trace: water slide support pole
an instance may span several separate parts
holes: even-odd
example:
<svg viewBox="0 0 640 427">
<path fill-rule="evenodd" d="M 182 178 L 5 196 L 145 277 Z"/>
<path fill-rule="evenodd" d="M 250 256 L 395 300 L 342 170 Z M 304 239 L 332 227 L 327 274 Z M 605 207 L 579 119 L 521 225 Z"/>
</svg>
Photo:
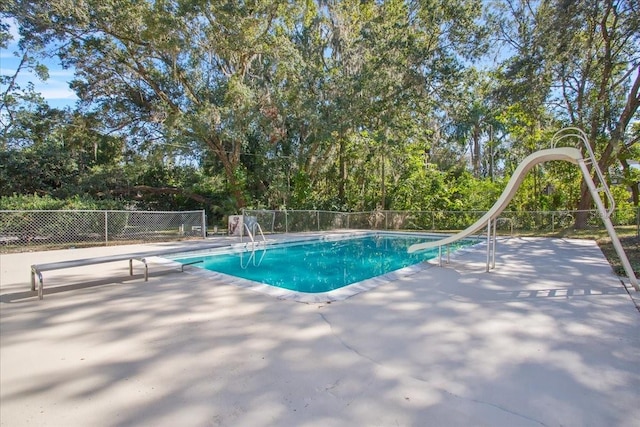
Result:
<svg viewBox="0 0 640 427">
<path fill-rule="evenodd" d="M 584 160 L 580 159 L 578 164 L 583 174 L 586 183 L 590 191 L 598 209 L 602 220 L 606 228 L 611 239 L 612 243 L 628 277 L 631 284 L 636 291 L 640 291 L 640 287 L 636 277 L 620 241 L 597 190 L 594 182 Z"/>
<path fill-rule="evenodd" d="M 495 270 L 495 263 L 496 245 L 496 239 L 497 241 L 496 232 L 497 219 L 496 217 L 493 221 L 493 233 L 492 262 L 491 268 Z"/>
<path fill-rule="evenodd" d="M 490 272 L 490 266 L 491 238 L 491 225 L 492 221 L 490 217 L 487 223 L 487 255 L 486 268 L 486 272 Z"/>
</svg>

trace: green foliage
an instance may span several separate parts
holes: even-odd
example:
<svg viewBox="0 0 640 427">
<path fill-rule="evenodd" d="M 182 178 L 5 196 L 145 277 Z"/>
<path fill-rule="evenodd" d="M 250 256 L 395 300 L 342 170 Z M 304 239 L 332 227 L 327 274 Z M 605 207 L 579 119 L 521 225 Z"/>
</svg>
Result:
<svg viewBox="0 0 640 427">
<path fill-rule="evenodd" d="M 638 120 L 637 73 L 638 11 L 630 1 L 545 2 L 464 0 L 453 2 L 364 2 L 359 0 L 291 2 L 280 0 L 237 2 L 86 0 L 10 1 L 0 14 L 17 20 L 21 31 L 19 72 L 31 71 L 46 79 L 47 71 L 36 59 L 46 50 L 77 71 L 72 86 L 81 100 L 75 112 L 52 109 L 28 86 L 19 88 L 13 75 L 1 76 L 5 90 L 0 107 L 0 197 L 36 194 L 55 199 L 84 198 L 147 209 L 206 209 L 211 216 L 236 213 L 244 206 L 361 210 L 384 209 L 457 211 L 489 208 L 521 160 L 530 152 L 548 147 L 551 134 L 566 124 L 582 126 L 588 132 L 606 172 L 628 187 L 637 189 L 638 171 L 629 165 L 637 156 L 637 132 L 629 131 Z M 533 169 L 512 203 L 512 209 L 546 210 L 571 209 L 589 202 L 575 166 L 556 163 Z M 493 47 L 508 46 L 494 67 L 485 55 L 491 40 Z M 0 44 L 8 42 L 8 26 L 0 23 Z M 470 63 L 487 64 L 484 69 L 469 67 Z"/>
<path fill-rule="evenodd" d="M 632 202 L 631 195 L 626 187 L 617 185 L 610 188 L 616 207 L 616 214 L 614 218 L 617 224 L 621 224 L 625 225 L 634 223 L 636 219 L 636 211 Z"/>
<path fill-rule="evenodd" d="M 635 1 L 593 1 L 573 2 L 553 1 L 533 3 L 523 0 L 497 2 L 495 16 L 506 33 L 505 38 L 515 53 L 503 62 L 497 77 L 503 81 L 499 92 L 504 103 L 521 106 L 522 113 L 530 117 L 529 133 L 535 135 L 549 126 L 545 116 L 552 115 L 556 122 L 552 127 L 559 127 L 568 124 L 582 128 L 588 136 L 602 169 L 606 171 L 620 163 L 624 164 L 627 132 L 638 119 L 640 80 L 637 46 L 640 42 L 640 12 Z M 582 182 L 580 196 L 575 207 L 582 210 L 592 208 L 592 200 L 586 184 Z M 586 226 L 587 217 L 581 214 L 575 221 L 578 228 Z M 639 198 L 634 189 L 636 202 Z"/>
<path fill-rule="evenodd" d="M 57 199 L 50 196 L 26 195 L 16 195 L 8 197 L 0 197 L 0 210 L 12 210 L 3 214 L 3 221 L 0 225 L 0 231 L 7 235 L 19 234 L 15 237 L 26 242 L 36 238 L 44 241 L 51 236 L 63 237 L 69 240 L 95 239 L 95 230 L 104 230 L 104 214 L 88 215 L 81 213 L 58 215 L 50 215 L 39 211 L 51 211 L 68 210 L 72 211 L 91 210 L 121 210 L 123 206 L 113 201 L 98 201 L 88 197 L 75 196 L 64 199 Z M 121 232 L 127 221 L 126 215 L 119 215 L 111 220 L 108 224 L 108 233 L 113 234 Z"/>
<path fill-rule="evenodd" d="M 41 143 L 25 149 L 11 149 L 4 151 L 0 151 L 0 162 L 2 166 L 0 170 L 0 196 L 7 196 L 15 193 L 22 194 L 28 194 L 39 192 L 46 194 L 56 194 L 65 197 L 75 193 L 78 176 L 78 166 L 72 157 L 67 154 L 61 144 L 54 141 Z"/>
<path fill-rule="evenodd" d="M 90 197 L 76 196 L 63 199 L 58 199 L 48 195 L 42 196 L 35 194 L 22 194 L 20 195 L 6 196 L 0 197 L 0 210 L 105 210 L 103 209 L 117 210 L 124 209 L 122 204 L 112 200 L 104 201 L 96 200 Z"/>
</svg>

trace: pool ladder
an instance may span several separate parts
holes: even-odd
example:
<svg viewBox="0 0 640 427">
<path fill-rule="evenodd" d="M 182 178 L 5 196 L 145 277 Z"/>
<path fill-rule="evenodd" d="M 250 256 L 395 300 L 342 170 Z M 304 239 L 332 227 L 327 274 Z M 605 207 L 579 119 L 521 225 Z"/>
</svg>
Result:
<svg viewBox="0 0 640 427">
<path fill-rule="evenodd" d="M 251 263 L 255 267 L 259 267 L 264 259 L 266 252 L 266 247 L 260 251 L 262 252 L 258 260 L 256 256 L 256 251 L 255 249 L 251 251 L 246 263 L 245 264 L 244 259 L 243 252 L 240 253 L 240 265 L 242 269 L 247 269 Z"/>
<path fill-rule="evenodd" d="M 251 229 L 249 228 L 248 224 L 244 223 L 243 226 L 243 230 L 245 230 L 251 241 L 252 246 L 251 250 L 254 251 L 257 243 L 255 239 L 256 233 L 256 228 L 262 238 L 262 243 L 266 246 L 266 239 L 263 233 L 263 231 L 259 223 L 257 222 L 252 224 Z M 241 233 L 241 242 L 243 241 L 243 237 L 244 233 Z M 245 247 L 248 249 L 248 241 Z"/>
</svg>

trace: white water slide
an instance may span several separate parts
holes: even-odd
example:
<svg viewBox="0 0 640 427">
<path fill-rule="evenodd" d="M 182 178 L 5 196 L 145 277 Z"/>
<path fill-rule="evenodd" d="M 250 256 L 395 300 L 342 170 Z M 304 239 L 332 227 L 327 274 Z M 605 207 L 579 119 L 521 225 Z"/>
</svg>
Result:
<svg viewBox="0 0 640 427">
<path fill-rule="evenodd" d="M 613 226 L 610 217 L 615 208 L 615 203 L 593 153 L 592 149 L 584 132 L 576 128 L 565 128 L 554 135 L 554 144 L 563 139 L 573 137 L 582 142 L 588 155 L 586 160 L 579 149 L 571 147 L 563 147 L 540 150 L 526 157 L 518 166 L 500 197 L 488 212 L 472 225 L 457 234 L 439 240 L 415 244 L 409 247 L 408 252 L 414 252 L 437 247 L 441 249 L 456 241 L 467 237 L 485 228 L 487 229 L 487 271 L 489 271 L 491 252 L 493 252 L 493 263 L 495 267 L 495 228 L 496 220 L 512 199 L 530 169 L 536 165 L 545 162 L 562 160 L 570 162 L 579 166 L 610 237 L 630 282 L 636 291 L 640 291 L 640 286 Z M 599 193 L 604 193 L 608 201 L 608 210 L 604 204 Z M 589 169 L 590 164 L 595 174 L 596 185 Z M 493 225 L 493 243 L 491 239 Z"/>
</svg>

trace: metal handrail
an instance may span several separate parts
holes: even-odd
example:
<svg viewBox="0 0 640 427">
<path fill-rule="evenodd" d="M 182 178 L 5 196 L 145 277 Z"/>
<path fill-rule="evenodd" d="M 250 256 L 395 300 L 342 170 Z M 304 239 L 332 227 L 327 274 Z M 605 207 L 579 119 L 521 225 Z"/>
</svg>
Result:
<svg viewBox="0 0 640 427">
<path fill-rule="evenodd" d="M 266 239 L 264 235 L 261 227 L 259 223 L 255 222 L 252 226 L 250 231 L 248 224 L 243 223 L 243 230 L 246 229 L 247 233 L 251 240 L 252 245 L 251 250 L 251 254 L 248 260 L 246 265 L 243 265 L 243 261 L 242 252 L 240 255 L 240 265 L 242 269 L 246 269 L 253 259 L 253 265 L 257 267 L 260 265 L 264 257 L 266 250 L 263 253 L 256 265 L 255 251 L 256 249 L 256 242 L 254 237 L 256 234 L 256 227 L 262 237 L 262 241 L 266 246 Z M 241 238 L 242 240 L 242 233 Z"/>
<path fill-rule="evenodd" d="M 255 251 L 251 251 L 251 253 L 247 262 L 246 265 L 244 265 L 243 260 L 243 252 L 240 252 L 240 266 L 243 270 L 247 268 L 248 268 L 252 258 L 254 257 Z"/>
<path fill-rule="evenodd" d="M 266 239 L 263 233 L 263 231 L 259 223 L 257 221 L 253 224 L 252 228 L 253 230 L 253 234 L 255 237 L 255 230 L 257 226 L 259 232 L 262 237 L 263 242 L 267 243 L 266 242 Z"/>
<path fill-rule="evenodd" d="M 555 133 L 552 139 L 552 149 L 561 140 L 568 137 L 577 137 L 583 144 L 589 156 L 589 163 L 593 165 L 593 169 L 598 180 L 597 190 L 605 193 L 608 201 L 608 209 L 606 209 L 607 217 L 610 217 L 613 213 L 615 209 L 615 201 L 606 182 L 605 178 L 599 166 L 592 148 L 584 131 L 576 127 L 567 127 Z M 558 135 L 568 131 L 572 131 L 576 133 L 568 133 L 560 136 Z"/>
<path fill-rule="evenodd" d="M 257 242 L 255 241 L 256 231 L 256 227 L 262 238 L 262 242 L 266 245 L 266 239 L 264 235 L 263 231 L 259 223 L 257 222 L 252 224 L 251 229 L 249 227 L 246 223 L 243 223 L 243 232 L 245 229 L 251 241 L 252 247 L 251 251 L 254 251 Z M 244 231 L 241 236 L 241 243 L 243 240 Z"/>
<path fill-rule="evenodd" d="M 254 267 L 259 267 L 261 264 L 265 256 L 266 252 L 266 248 L 262 250 L 262 253 L 259 260 L 256 260 L 256 256 L 255 255 L 256 251 L 252 250 L 250 254 L 246 264 L 244 264 L 243 258 L 243 254 L 241 251 L 240 256 L 240 267 L 243 269 L 247 269 L 251 263 L 252 263 Z"/>
<path fill-rule="evenodd" d="M 254 238 L 249 227 L 246 223 L 243 223 L 243 230 L 247 230 L 246 231 L 252 243 L 255 243 Z M 243 242 L 243 239 L 244 233 L 241 233 L 240 237 L 240 241 Z"/>
</svg>

